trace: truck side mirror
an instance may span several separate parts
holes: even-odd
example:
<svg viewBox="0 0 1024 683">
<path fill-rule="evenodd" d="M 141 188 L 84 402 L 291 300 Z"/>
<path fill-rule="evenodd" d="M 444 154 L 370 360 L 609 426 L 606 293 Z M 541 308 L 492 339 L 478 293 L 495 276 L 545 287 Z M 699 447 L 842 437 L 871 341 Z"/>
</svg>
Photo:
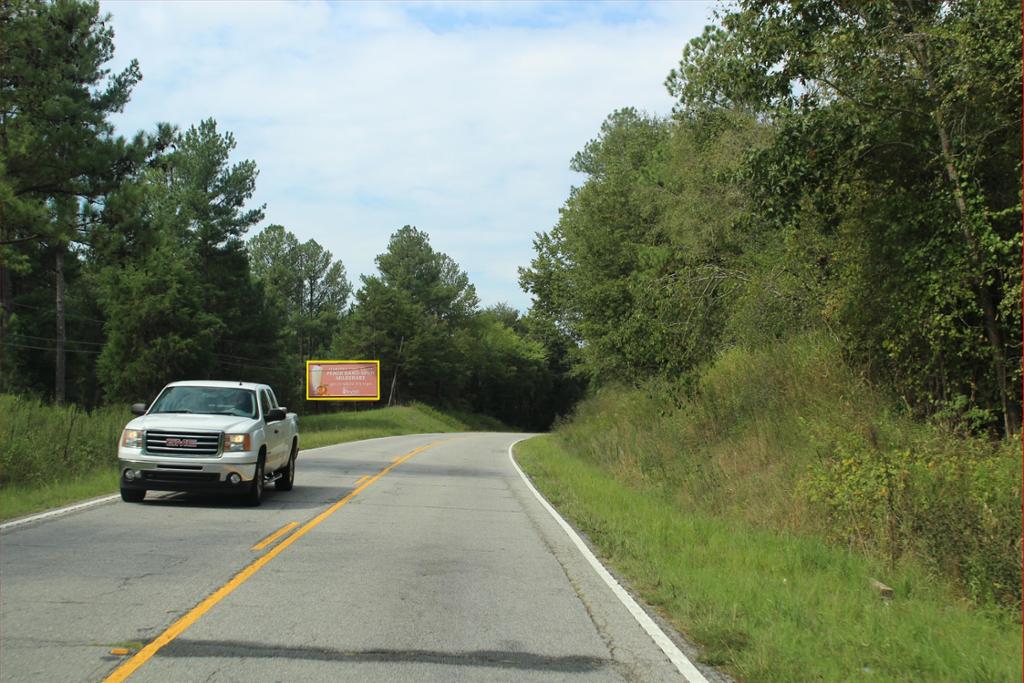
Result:
<svg viewBox="0 0 1024 683">
<path fill-rule="evenodd" d="M 268 423 L 282 420 L 286 418 L 286 413 L 284 409 L 280 408 L 274 408 L 266 412 L 265 419 Z"/>
<path fill-rule="evenodd" d="M 147 410 L 147 404 L 143 403 L 136 403 L 131 405 L 131 412 L 135 415 L 140 416 L 145 414 Z"/>
</svg>

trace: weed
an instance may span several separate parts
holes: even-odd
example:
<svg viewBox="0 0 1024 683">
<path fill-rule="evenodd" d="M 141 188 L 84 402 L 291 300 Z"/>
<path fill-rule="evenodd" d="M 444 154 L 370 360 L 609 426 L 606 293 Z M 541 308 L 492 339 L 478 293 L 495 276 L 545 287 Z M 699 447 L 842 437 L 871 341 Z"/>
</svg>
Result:
<svg viewBox="0 0 1024 683">
<path fill-rule="evenodd" d="M 914 562 L 905 562 L 890 572 L 885 560 L 824 543 L 815 535 L 779 532 L 734 516 L 718 516 L 686 508 L 655 490 L 628 486 L 597 464 L 574 453 L 557 434 L 533 438 L 516 446 L 516 457 L 546 497 L 593 541 L 604 561 L 677 626 L 701 644 L 701 660 L 724 667 L 743 681 L 1005 681 L 1022 680 L 1020 622 L 1006 609 L 979 609 L 960 599 L 951 584 Z M 893 601 L 883 603 L 867 583 L 872 576 L 884 576 L 897 592 Z"/>
<path fill-rule="evenodd" d="M 1021 595 L 1021 465 L 1019 440 L 999 441 L 953 433 L 940 425 L 923 423 L 896 410 L 890 397 L 868 384 L 844 362 L 836 344 L 823 336 L 808 334 L 759 350 L 731 348 L 705 369 L 690 392 L 663 381 L 636 389 L 606 388 L 579 406 L 573 418 L 557 427 L 558 438 L 571 452 L 611 473 L 631 487 L 663 495 L 681 508 L 740 520 L 762 528 L 813 535 L 886 561 L 891 570 L 907 557 L 952 580 L 965 595 L 980 605 L 996 603 L 1018 611 Z"/>
</svg>

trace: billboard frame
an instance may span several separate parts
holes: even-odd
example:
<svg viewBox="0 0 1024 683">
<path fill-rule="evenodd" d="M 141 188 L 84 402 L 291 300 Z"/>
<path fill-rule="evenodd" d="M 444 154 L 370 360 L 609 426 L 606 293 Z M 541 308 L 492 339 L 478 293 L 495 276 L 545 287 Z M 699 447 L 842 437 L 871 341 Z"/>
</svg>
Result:
<svg viewBox="0 0 1024 683">
<path fill-rule="evenodd" d="M 306 400 L 311 401 L 380 401 L 380 360 L 307 360 L 305 364 L 305 373 L 304 377 L 305 395 Z M 376 395 L 372 397 L 367 396 L 347 397 L 326 397 L 310 396 L 309 391 L 310 364 L 327 365 L 364 364 L 373 364 L 376 369 Z"/>
</svg>

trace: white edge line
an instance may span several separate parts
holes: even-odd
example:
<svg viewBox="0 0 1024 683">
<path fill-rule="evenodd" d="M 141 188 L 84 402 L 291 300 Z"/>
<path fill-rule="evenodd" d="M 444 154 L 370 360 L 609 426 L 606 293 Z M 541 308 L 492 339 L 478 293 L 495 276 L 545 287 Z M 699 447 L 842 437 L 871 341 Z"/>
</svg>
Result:
<svg viewBox="0 0 1024 683">
<path fill-rule="evenodd" d="M 567 534 L 588 562 L 652 639 L 656 643 L 689 683 L 708 683 L 706 678 L 639 605 L 600 562 L 575 531 L 537 490 L 518 465 L 513 456 L 513 447 L 518 443 L 527 439 L 520 439 L 509 446 L 508 453 L 510 461 L 529 489 Z"/>
<path fill-rule="evenodd" d="M 23 525 L 47 519 L 61 516 L 84 509 L 107 503 L 121 498 L 119 494 L 113 494 L 106 496 L 97 498 L 76 504 L 59 508 L 0 524 L 0 532 L 5 531 Z"/>
</svg>

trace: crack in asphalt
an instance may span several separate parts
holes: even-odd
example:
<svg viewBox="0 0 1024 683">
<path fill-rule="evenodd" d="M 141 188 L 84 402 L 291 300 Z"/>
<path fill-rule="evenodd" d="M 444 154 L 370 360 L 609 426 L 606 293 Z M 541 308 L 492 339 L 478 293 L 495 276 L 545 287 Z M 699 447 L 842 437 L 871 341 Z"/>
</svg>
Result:
<svg viewBox="0 0 1024 683">
<path fill-rule="evenodd" d="M 541 519 L 547 521 L 547 517 L 540 516 L 536 517 L 528 504 L 535 501 L 525 489 L 519 490 L 509 487 L 526 513 L 527 518 L 539 537 L 556 561 L 580 602 L 595 629 L 608 651 L 616 671 L 628 681 L 644 681 L 646 677 L 640 663 L 623 659 L 619 654 L 620 648 L 606 622 L 596 614 L 584 587 L 576 567 L 570 567 L 567 557 L 577 557 L 574 550 L 558 547 L 542 526 Z M 561 534 L 555 534 L 561 539 Z M 587 568 L 583 573 L 589 573 Z"/>
<path fill-rule="evenodd" d="M 567 565 L 566 561 L 542 527 L 539 521 L 528 510 L 525 495 L 518 491 L 512 490 L 513 494 L 519 502 L 528 521 L 535 531 L 538 537 L 558 564 L 562 572 L 584 609 L 598 636 L 602 641 L 608 651 L 611 658 L 610 662 L 613 669 L 628 681 L 639 681 L 643 679 L 635 666 L 628 662 L 622 661 L 617 654 L 617 646 L 605 623 L 597 618 L 577 578 Z"/>
<path fill-rule="evenodd" d="M 359 650 L 305 646 L 298 647 L 241 641 L 211 641 L 187 640 L 178 638 L 167 645 L 155 656 L 177 658 L 222 657 L 249 659 L 293 659 L 358 663 L 416 663 L 569 673 L 583 673 L 596 671 L 612 664 L 609 659 L 578 655 L 553 656 L 526 652 L 493 650 L 459 651 L 448 652 L 435 650 L 397 649 L 376 648 Z"/>
</svg>

